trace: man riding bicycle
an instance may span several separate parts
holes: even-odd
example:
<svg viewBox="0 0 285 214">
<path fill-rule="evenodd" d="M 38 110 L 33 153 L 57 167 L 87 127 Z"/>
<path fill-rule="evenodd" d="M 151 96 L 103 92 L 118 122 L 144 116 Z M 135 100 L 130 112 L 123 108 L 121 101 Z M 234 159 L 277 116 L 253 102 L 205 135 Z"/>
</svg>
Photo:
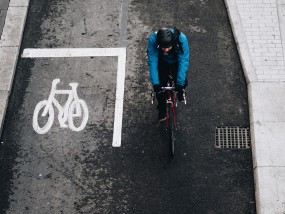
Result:
<svg viewBox="0 0 285 214">
<path fill-rule="evenodd" d="M 157 107 L 159 112 L 158 117 L 159 122 L 165 120 L 166 116 L 166 107 L 165 103 L 166 97 L 166 93 L 162 91 L 162 87 L 166 86 L 170 73 L 175 83 L 175 89 L 178 93 L 178 101 L 184 101 L 185 97 L 185 89 L 188 84 L 187 78 L 186 77 L 189 64 L 190 51 L 189 50 L 188 41 L 185 35 L 176 28 L 173 28 L 162 28 L 157 31 L 152 33 L 149 38 L 148 43 L 148 61 L 150 73 L 150 80 L 153 86 L 153 90 L 155 91 L 158 103 Z"/>
</svg>

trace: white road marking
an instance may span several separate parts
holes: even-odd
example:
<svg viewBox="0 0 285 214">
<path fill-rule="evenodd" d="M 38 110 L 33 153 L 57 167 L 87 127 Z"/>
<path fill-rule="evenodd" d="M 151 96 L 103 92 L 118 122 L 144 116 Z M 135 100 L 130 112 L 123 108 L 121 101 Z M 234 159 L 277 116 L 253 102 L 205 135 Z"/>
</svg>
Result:
<svg viewBox="0 0 285 214">
<path fill-rule="evenodd" d="M 112 147 L 120 147 L 121 145 L 122 122 L 123 114 L 124 85 L 125 81 L 126 52 L 126 48 L 55 48 L 53 49 L 24 49 L 22 56 L 22 58 L 47 58 L 70 57 L 81 57 L 104 56 L 118 56 L 117 82 L 116 89 L 115 114 L 113 134 L 113 138 Z"/>
<path fill-rule="evenodd" d="M 122 51 L 118 57 L 118 66 L 117 75 L 116 94 L 115 111 L 114 126 L 113 139 L 112 146 L 115 147 L 120 147 L 121 145 L 122 122 L 123 115 L 123 111 L 124 91 L 125 75 L 126 55 L 126 49 L 122 47 Z"/>
<path fill-rule="evenodd" d="M 73 88 L 70 90 L 57 90 L 56 85 L 60 82 L 59 78 L 52 81 L 52 88 L 48 100 L 41 101 L 36 105 L 33 116 L 33 127 L 35 131 L 39 134 L 44 134 L 48 132 L 52 125 L 54 120 L 54 106 L 58 108 L 58 119 L 61 128 L 65 128 L 69 127 L 72 131 L 80 131 L 84 129 L 87 123 L 89 114 L 87 106 L 84 100 L 78 98 L 77 89 L 78 83 L 72 83 L 68 84 Z M 66 104 L 62 107 L 59 103 L 55 98 L 55 94 L 64 94 L 69 95 Z M 39 126 L 38 121 L 39 117 L 46 117 L 48 114 L 48 120 L 46 124 L 42 127 Z M 73 122 L 73 117 L 79 117 L 83 119 L 79 127 L 76 127 Z M 42 108 L 44 109 L 41 115 L 38 114 Z M 65 123 L 68 122 L 68 124 Z"/>
<path fill-rule="evenodd" d="M 122 55 L 126 52 L 126 48 L 52 48 L 50 49 L 24 49 L 23 53 L 21 57 L 24 58 L 51 58 L 70 57 L 82 57 L 103 56 L 118 56 Z"/>
</svg>

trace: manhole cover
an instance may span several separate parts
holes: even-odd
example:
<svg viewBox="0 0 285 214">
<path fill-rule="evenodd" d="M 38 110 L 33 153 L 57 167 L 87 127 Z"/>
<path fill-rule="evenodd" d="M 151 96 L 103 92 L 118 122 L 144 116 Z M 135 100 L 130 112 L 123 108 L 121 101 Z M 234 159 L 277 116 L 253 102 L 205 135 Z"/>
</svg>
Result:
<svg viewBox="0 0 285 214">
<path fill-rule="evenodd" d="M 247 128 L 237 127 L 216 127 L 215 140 L 215 148 L 228 148 L 245 149 L 250 148 L 250 132 L 248 126 Z"/>
</svg>

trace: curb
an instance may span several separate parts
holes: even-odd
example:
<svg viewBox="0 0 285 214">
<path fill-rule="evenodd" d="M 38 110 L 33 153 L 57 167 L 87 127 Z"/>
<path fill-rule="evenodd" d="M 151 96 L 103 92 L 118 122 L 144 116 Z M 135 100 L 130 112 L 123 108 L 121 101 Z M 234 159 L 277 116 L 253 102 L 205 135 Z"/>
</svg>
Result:
<svg viewBox="0 0 285 214">
<path fill-rule="evenodd" d="M 252 165 L 254 177 L 255 198 L 256 210 L 256 214 L 261 213 L 261 208 L 260 191 L 258 187 L 260 186 L 259 184 L 259 180 L 258 171 L 256 170 L 257 166 L 257 161 L 256 154 L 257 154 L 256 150 L 256 146 L 255 141 L 256 143 L 255 134 L 255 126 L 253 108 L 252 102 L 253 98 L 253 92 L 252 87 L 254 83 L 255 82 L 251 83 L 248 83 L 247 85 L 248 89 L 247 90 L 248 95 L 249 111 L 250 130 L 251 134 L 252 158 L 253 165 Z M 245 72 L 247 71 L 245 70 L 244 70 Z"/>
<path fill-rule="evenodd" d="M 252 89 L 251 85 L 256 82 L 258 82 L 257 76 L 256 74 L 256 70 L 252 62 L 252 60 L 244 31 L 241 19 L 236 2 L 236 0 L 224 0 L 227 9 L 230 22 L 232 30 L 238 51 L 240 59 L 246 80 L 248 89 L 247 90 L 248 95 L 249 115 L 250 125 L 251 139 L 252 147 L 253 167 L 254 179 L 255 197 L 256 209 L 257 213 L 261 213 L 260 194 L 259 186 L 258 181 L 259 183 L 259 178 L 257 170 L 255 170 L 256 160 L 255 138 L 254 127 L 253 115 L 252 94 Z"/>
<path fill-rule="evenodd" d="M 1 37 L 0 42 L 0 96 L 0 136 L 1 136 L 3 128 L 7 106 L 8 106 L 9 98 L 11 90 L 15 72 L 19 54 L 25 24 L 26 20 L 29 3 L 29 0 L 10 0 Z"/>
<path fill-rule="evenodd" d="M 248 44 L 247 43 L 246 38 L 239 13 L 236 2 L 236 0 L 224 0 L 228 13 L 228 15 L 230 22 L 232 30 L 239 54 L 240 58 L 247 84 L 251 83 L 252 82 L 256 82 L 257 80 L 256 70 L 252 62 L 251 56 L 249 50 Z"/>
</svg>

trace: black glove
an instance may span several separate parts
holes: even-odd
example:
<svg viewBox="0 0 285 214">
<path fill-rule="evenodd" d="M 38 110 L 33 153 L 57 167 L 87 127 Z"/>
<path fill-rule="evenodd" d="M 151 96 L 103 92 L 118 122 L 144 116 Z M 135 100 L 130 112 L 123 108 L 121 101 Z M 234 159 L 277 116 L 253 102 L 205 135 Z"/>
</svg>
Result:
<svg viewBox="0 0 285 214">
<path fill-rule="evenodd" d="M 157 85 L 153 85 L 153 89 L 156 94 L 157 94 L 162 91 L 162 89 L 160 85 L 159 84 Z"/>
<path fill-rule="evenodd" d="M 186 99 L 185 101 L 186 97 L 185 90 L 185 86 L 177 85 L 176 84 L 175 89 L 178 93 L 177 95 L 178 99 L 178 101 L 183 102 L 185 102 L 186 105 Z"/>
</svg>

